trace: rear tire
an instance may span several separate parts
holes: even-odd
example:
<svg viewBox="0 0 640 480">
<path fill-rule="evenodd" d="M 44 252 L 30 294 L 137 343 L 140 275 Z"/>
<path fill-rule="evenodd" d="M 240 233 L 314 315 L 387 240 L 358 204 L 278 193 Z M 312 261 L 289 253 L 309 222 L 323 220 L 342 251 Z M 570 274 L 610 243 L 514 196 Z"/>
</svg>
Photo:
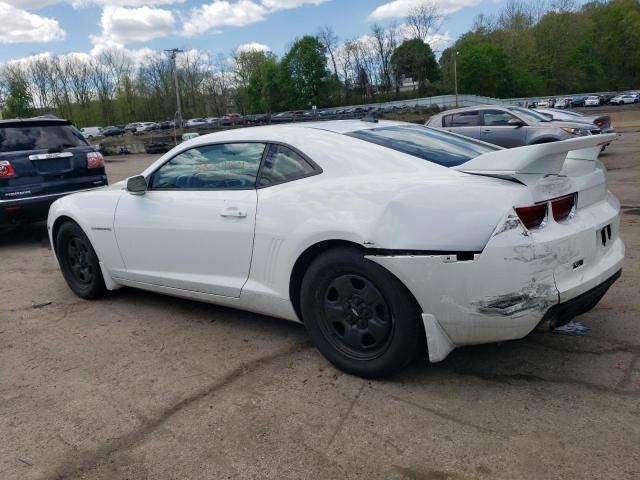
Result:
<svg viewBox="0 0 640 480">
<path fill-rule="evenodd" d="M 380 265 L 365 258 L 361 251 L 352 247 L 340 247 L 325 252 L 313 261 L 304 276 L 301 288 L 301 311 L 306 328 L 313 342 L 323 355 L 338 368 L 348 373 L 365 378 L 377 378 L 387 376 L 407 365 L 425 344 L 425 334 L 420 318 L 420 310 L 412 296 L 398 279 Z"/>
<path fill-rule="evenodd" d="M 77 296 L 86 299 L 94 299 L 104 296 L 107 291 L 97 256 L 88 238 L 79 225 L 72 221 L 68 221 L 59 228 L 55 241 L 57 258 L 63 275 L 68 285 Z"/>
</svg>

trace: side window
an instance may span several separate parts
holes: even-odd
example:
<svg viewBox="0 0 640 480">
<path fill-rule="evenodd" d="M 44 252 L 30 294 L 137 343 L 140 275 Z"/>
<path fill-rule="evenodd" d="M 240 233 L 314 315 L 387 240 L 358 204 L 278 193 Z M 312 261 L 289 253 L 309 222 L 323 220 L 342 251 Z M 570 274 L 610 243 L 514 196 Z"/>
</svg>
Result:
<svg viewBox="0 0 640 480">
<path fill-rule="evenodd" d="M 443 127 L 470 127 L 479 126 L 479 111 L 466 111 L 458 113 L 449 115 L 443 117 Z"/>
<path fill-rule="evenodd" d="M 150 184 L 150 189 L 238 189 L 255 187 L 258 172 L 266 144 L 259 143 L 230 143 L 226 144 L 207 145 L 194 148 L 179 154 L 163 165 L 153 174 Z"/>
<path fill-rule="evenodd" d="M 483 113 L 484 126 L 508 126 L 508 121 L 516 117 L 509 113 L 503 111 L 497 110 L 485 110 Z"/>
<path fill-rule="evenodd" d="M 270 145 L 266 155 L 261 175 L 259 182 L 259 186 L 268 186 L 293 180 L 307 176 L 315 172 L 314 167 L 301 156 L 290 148 L 280 145 Z"/>
</svg>

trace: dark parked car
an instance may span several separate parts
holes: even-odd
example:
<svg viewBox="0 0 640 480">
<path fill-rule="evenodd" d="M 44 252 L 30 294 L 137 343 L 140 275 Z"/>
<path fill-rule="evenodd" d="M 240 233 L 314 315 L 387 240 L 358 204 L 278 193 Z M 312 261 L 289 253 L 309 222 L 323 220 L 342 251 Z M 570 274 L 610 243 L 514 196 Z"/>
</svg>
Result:
<svg viewBox="0 0 640 480">
<path fill-rule="evenodd" d="M 488 105 L 479 107 L 471 107 L 446 111 L 435 115 L 429 119 L 426 125 L 432 127 L 446 130 L 497 145 L 508 148 L 540 143 L 545 143 L 573 138 L 577 136 L 597 134 L 602 132 L 593 125 L 583 123 L 563 121 L 552 121 L 547 117 L 533 110 L 515 106 L 504 107 L 495 105 Z"/>
<path fill-rule="evenodd" d="M 571 99 L 571 107 L 583 107 L 585 106 L 585 102 L 587 98 L 586 96 L 576 96 Z"/>
<path fill-rule="evenodd" d="M 601 106 L 604 105 L 608 105 L 613 98 L 617 96 L 617 94 L 605 94 L 598 97 L 600 98 L 599 103 Z"/>
<path fill-rule="evenodd" d="M 174 127 L 174 122 L 172 121 L 163 121 L 157 123 L 158 129 L 161 130 L 173 129 Z"/>
<path fill-rule="evenodd" d="M 117 136 L 125 134 L 126 132 L 124 129 L 116 126 L 111 126 L 107 127 L 102 130 L 102 134 L 104 137 Z"/>
<path fill-rule="evenodd" d="M 49 207 L 56 199 L 72 192 L 100 187 L 108 184 L 102 155 L 91 146 L 79 131 L 67 119 L 37 118 L 18 120 L 0 120 L 0 225 L 22 221 L 38 221 L 46 218 Z"/>
</svg>

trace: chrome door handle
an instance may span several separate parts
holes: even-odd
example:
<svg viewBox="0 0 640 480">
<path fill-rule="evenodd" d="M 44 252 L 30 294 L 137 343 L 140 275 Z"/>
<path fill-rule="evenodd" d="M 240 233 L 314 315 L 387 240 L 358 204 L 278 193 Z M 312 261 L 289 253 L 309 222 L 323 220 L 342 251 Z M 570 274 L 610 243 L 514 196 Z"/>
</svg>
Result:
<svg viewBox="0 0 640 480">
<path fill-rule="evenodd" d="M 247 212 L 242 210 L 237 207 L 229 207 L 225 209 L 219 214 L 223 217 L 228 217 L 243 218 L 247 217 Z"/>
</svg>

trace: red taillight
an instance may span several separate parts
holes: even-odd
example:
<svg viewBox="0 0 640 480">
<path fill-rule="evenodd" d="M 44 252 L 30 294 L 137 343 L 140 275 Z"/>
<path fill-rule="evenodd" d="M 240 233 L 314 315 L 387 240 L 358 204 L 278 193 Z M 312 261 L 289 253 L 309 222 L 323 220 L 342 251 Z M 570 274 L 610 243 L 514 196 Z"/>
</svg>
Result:
<svg viewBox="0 0 640 480">
<path fill-rule="evenodd" d="M 569 217 L 572 212 L 576 202 L 576 195 L 572 194 L 567 196 L 558 198 L 551 201 L 552 205 L 553 216 L 556 221 L 560 221 L 565 219 Z"/>
<path fill-rule="evenodd" d="M 10 162 L 6 161 L 0 161 L 0 177 L 3 178 L 15 176 L 15 172 Z"/>
<path fill-rule="evenodd" d="M 526 228 L 531 229 L 540 226 L 544 221 L 547 215 L 547 203 L 543 204 L 526 207 L 515 208 L 516 213 Z"/>
<path fill-rule="evenodd" d="M 96 168 L 100 168 L 104 167 L 104 161 L 103 157 L 100 153 L 96 152 L 91 152 L 87 154 L 87 168 L 91 169 Z"/>
</svg>

